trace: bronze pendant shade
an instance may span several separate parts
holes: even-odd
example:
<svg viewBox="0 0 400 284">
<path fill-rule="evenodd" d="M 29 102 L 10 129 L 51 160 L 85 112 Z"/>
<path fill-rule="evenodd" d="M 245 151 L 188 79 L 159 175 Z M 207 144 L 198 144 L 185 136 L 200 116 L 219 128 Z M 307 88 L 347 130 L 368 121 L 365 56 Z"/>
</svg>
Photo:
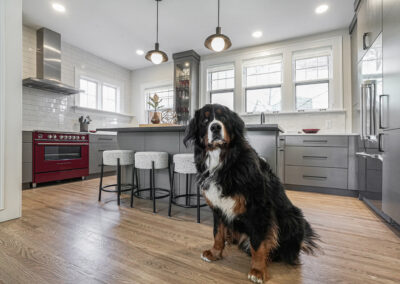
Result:
<svg viewBox="0 0 400 284">
<path fill-rule="evenodd" d="M 158 32 L 158 5 L 161 0 L 155 0 L 157 3 L 157 11 L 156 34 L 156 38 L 155 49 L 153 50 L 148 51 L 145 56 L 146 59 L 150 61 L 154 64 L 159 64 L 168 61 L 168 57 L 166 53 L 160 50 L 159 51 Z"/>
<path fill-rule="evenodd" d="M 216 52 L 220 52 L 226 50 L 230 48 L 232 44 L 230 38 L 227 36 L 221 33 L 220 20 L 220 0 L 218 0 L 218 25 L 216 29 L 216 33 L 207 37 L 204 44 L 206 48 Z"/>
</svg>

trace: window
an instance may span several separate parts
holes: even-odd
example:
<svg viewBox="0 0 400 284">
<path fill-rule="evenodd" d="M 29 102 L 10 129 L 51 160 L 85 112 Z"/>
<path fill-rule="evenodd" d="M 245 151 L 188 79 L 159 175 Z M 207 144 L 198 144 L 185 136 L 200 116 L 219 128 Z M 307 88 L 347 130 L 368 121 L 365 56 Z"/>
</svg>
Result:
<svg viewBox="0 0 400 284">
<path fill-rule="evenodd" d="M 79 82 L 79 89 L 84 91 L 79 94 L 78 101 L 78 105 L 81 107 L 89 108 L 107 111 L 114 112 L 119 112 L 119 105 L 120 87 L 116 86 L 94 79 L 86 77 L 80 77 Z"/>
<path fill-rule="evenodd" d="M 208 71 L 208 78 L 209 84 L 208 88 L 210 95 L 210 100 L 212 104 L 220 104 L 226 106 L 232 110 L 234 109 L 234 66 L 226 66 L 222 67 L 214 68 Z"/>
<path fill-rule="evenodd" d="M 116 111 L 117 93 L 117 88 L 115 87 L 110 86 L 106 85 L 103 85 L 102 99 L 103 101 L 103 110 L 115 112 Z"/>
<path fill-rule="evenodd" d="M 325 54 L 311 56 L 295 57 L 294 64 L 296 110 L 300 111 L 309 110 L 314 110 L 329 109 L 329 101 L 330 69 L 331 60 L 330 55 L 325 52 L 321 52 Z"/>
<path fill-rule="evenodd" d="M 84 91 L 80 93 L 80 106 L 84 107 L 93 108 L 97 108 L 97 102 L 98 84 L 96 81 L 88 80 L 90 79 L 85 79 L 81 78 L 80 81 L 80 89 Z"/>
<path fill-rule="evenodd" d="M 146 89 L 145 90 L 145 107 L 146 115 L 148 122 L 150 121 L 153 114 L 154 114 L 154 109 L 147 103 L 150 101 L 150 97 L 152 97 L 156 94 L 157 94 L 161 101 L 159 111 L 164 111 L 171 110 L 171 112 L 174 108 L 174 97 L 173 86 L 169 85 L 167 86 L 163 86 Z"/>
<path fill-rule="evenodd" d="M 244 77 L 246 108 L 247 113 L 263 112 L 267 111 L 272 112 L 277 112 L 281 110 L 281 95 L 282 73 L 282 56 L 277 57 L 262 59 L 246 63 L 244 69 Z"/>
</svg>

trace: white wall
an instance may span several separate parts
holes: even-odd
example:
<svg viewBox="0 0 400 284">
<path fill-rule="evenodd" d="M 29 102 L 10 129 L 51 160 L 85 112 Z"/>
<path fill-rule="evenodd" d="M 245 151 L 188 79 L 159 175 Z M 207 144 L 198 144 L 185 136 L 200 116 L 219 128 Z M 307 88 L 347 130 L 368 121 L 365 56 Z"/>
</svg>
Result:
<svg viewBox="0 0 400 284">
<path fill-rule="evenodd" d="M 82 115 L 89 114 L 93 121 L 89 126 L 89 129 L 95 129 L 99 127 L 123 126 L 131 123 L 132 117 L 124 116 L 101 112 L 74 109 L 75 103 L 75 96 L 61 95 L 35 89 L 23 87 L 23 130 L 38 130 L 79 131 L 79 125 L 78 118 Z M 123 93 L 121 97 L 121 113 L 130 113 L 131 95 L 131 71 L 113 63 L 98 57 L 81 49 L 64 42 L 62 42 L 62 82 L 71 86 L 75 86 L 77 70 L 88 75 L 98 76 L 102 78 L 106 78 L 111 83 L 116 81 L 120 83 Z M 23 78 L 32 77 L 36 77 L 36 30 L 24 25 L 23 30 Z"/>
<path fill-rule="evenodd" d="M 267 121 L 274 123 L 279 123 L 286 131 L 295 132 L 299 131 L 303 128 L 320 128 L 322 132 L 330 133 L 345 132 L 351 132 L 351 59 L 350 38 L 347 30 L 339 30 L 321 34 L 287 40 L 285 41 L 224 52 L 219 54 L 215 53 L 201 58 L 200 83 L 200 105 L 208 104 L 206 89 L 206 67 L 214 64 L 242 62 L 243 58 L 257 57 L 263 54 L 267 54 L 279 49 L 283 49 L 294 45 L 307 47 L 311 45 L 315 45 L 320 41 L 324 41 L 334 39 L 335 44 L 337 44 L 336 57 L 342 59 L 335 63 L 339 75 L 338 82 L 335 87 L 335 95 L 333 107 L 334 111 L 329 111 L 318 113 L 282 113 L 277 116 L 273 115 L 267 117 Z M 173 70 L 173 63 L 136 70 L 132 73 L 132 100 L 135 105 L 132 109 L 133 112 L 139 119 L 142 122 L 144 118 L 144 97 L 142 84 L 150 85 L 154 83 L 158 80 L 164 80 L 169 77 L 172 82 Z M 240 113 L 243 114 L 244 110 L 244 106 L 241 102 L 243 97 L 243 91 L 239 86 L 235 91 L 235 110 Z M 241 115 L 246 123 L 259 123 L 259 115 Z M 236 82 L 242 81 L 241 70 L 241 64 L 235 64 L 238 65 Z M 292 62 L 287 62 L 290 68 Z"/>
<path fill-rule="evenodd" d="M 4 166 L 1 184 L 4 190 L 4 209 L 0 211 L 0 222 L 11 219 L 17 218 L 21 216 L 21 191 L 22 169 L 22 88 L 21 84 L 22 78 L 22 0 L 0 0 L 0 15 L 1 27 L 0 48 L 2 57 L 0 61 L 2 78 L 5 82 L 0 82 L 3 95 L 4 124 L 3 134 L 4 154 L 0 157 Z"/>
<path fill-rule="evenodd" d="M 145 116 L 145 106 L 144 89 L 169 84 L 173 84 L 173 63 L 169 62 L 158 66 L 139 69 L 132 71 L 131 76 L 131 81 L 132 85 L 131 89 L 132 95 L 132 112 L 136 117 L 137 121 L 140 123 L 147 123 Z"/>
</svg>

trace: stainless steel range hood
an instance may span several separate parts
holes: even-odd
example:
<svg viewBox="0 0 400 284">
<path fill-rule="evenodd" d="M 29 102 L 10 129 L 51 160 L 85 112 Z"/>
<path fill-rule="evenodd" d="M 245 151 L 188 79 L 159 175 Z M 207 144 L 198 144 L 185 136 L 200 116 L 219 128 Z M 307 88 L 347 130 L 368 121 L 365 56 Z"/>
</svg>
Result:
<svg viewBox="0 0 400 284">
<path fill-rule="evenodd" d="M 37 45 L 36 62 L 37 78 L 27 78 L 23 80 L 23 85 L 27 87 L 39 89 L 60 94 L 69 95 L 80 93 L 80 90 L 68 85 L 61 83 L 61 36 L 60 34 L 45 28 L 37 29 Z"/>
</svg>

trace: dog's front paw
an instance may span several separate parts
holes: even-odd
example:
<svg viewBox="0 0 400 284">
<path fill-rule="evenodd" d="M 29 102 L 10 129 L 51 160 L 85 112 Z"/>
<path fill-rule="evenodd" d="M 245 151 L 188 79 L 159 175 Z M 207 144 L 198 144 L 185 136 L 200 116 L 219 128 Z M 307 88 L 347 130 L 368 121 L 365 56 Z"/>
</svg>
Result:
<svg viewBox="0 0 400 284">
<path fill-rule="evenodd" d="M 202 259 L 207 262 L 210 262 L 218 260 L 222 258 L 220 254 L 214 255 L 211 250 L 205 250 L 201 255 L 201 259 Z"/>
<path fill-rule="evenodd" d="M 249 273 L 248 274 L 248 279 L 253 282 L 256 283 L 264 283 L 265 277 L 264 273 L 262 271 L 255 269 L 251 269 Z"/>
</svg>

